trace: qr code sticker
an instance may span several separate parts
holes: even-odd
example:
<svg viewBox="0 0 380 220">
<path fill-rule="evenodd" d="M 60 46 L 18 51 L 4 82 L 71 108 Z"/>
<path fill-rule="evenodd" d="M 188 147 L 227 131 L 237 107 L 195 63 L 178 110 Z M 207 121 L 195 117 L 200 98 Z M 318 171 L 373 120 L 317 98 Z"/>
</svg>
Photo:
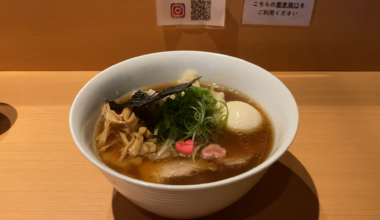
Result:
<svg viewBox="0 0 380 220">
<path fill-rule="evenodd" d="M 191 20 L 197 20 L 210 21 L 211 19 L 211 0 L 191 0 Z"/>
</svg>

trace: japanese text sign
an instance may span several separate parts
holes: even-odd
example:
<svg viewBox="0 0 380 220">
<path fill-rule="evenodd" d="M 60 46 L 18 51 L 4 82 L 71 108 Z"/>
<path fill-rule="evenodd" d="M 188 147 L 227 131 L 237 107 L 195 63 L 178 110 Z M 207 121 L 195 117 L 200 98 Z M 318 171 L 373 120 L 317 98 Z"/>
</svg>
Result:
<svg viewBox="0 0 380 220">
<path fill-rule="evenodd" d="M 253 0 L 245 0 L 244 6 L 243 19 L 243 24 L 268 25 L 279 25 L 302 26 L 309 26 L 313 9 L 314 4 L 314 0 L 295 0 L 275 1 L 271 0 L 267 1 Z"/>
</svg>

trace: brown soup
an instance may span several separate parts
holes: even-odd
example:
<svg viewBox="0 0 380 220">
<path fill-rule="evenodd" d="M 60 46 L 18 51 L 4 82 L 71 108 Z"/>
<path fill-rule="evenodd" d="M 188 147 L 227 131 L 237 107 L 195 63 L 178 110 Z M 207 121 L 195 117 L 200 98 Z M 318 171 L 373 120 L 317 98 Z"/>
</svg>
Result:
<svg viewBox="0 0 380 220">
<path fill-rule="evenodd" d="M 264 110 L 256 103 L 247 97 L 233 90 L 222 87 L 214 87 L 215 91 L 224 92 L 226 102 L 231 101 L 241 101 L 249 104 L 257 109 L 261 114 L 263 118 L 262 126 L 256 131 L 249 133 L 235 133 L 224 128 L 213 138 L 213 142 L 224 148 L 229 162 L 222 162 L 216 159 L 207 161 L 200 157 L 199 152 L 195 157 L 195 163 L 192 158 L 181 155 L 170 156 L 163 160 L 153 161 L 148 157 L 144 157 L 138 156 L 134 157 L 130 156 L 120 161 L 119 160 L 122 150 L 124 146 L 118 135 L 118 130 L 113 128 L 109 130 L 110 133 L 105 143 L 115 143 L 104 151 L 97 150 L 100 158 L 110 168 L 120 173 L 133 178 L 149 182 L 165 184 L 180 185 L 199 184 L 213 182 L 229 178 L 243 173 L 257 166 L 265 160 L 271 151 L 274 135 L 270 120 Z M 98 136 L 104 128 L 104 117 L 101 116 L 96 129 L 94 137 Z M 178 85 L 175 83 L 162 85 L 154 86 L 148 88 L 158 91 L 160 91 L 169 86 Z M 166 176 L 170 175 L 171 170 L 167 171 L 162 169 L 181 169 L 179 170 L 174 170 L 178 175 L 168 178 L 157 178 L 160 176 Z M 148 119 L 142 123 L 148 127 L 156 122 Z M 193 164 L 203 168 L 195 169 L 190 175 L 188 169 L 192 169 Z M 120 101 L 127 101 L 131 96 L 127 96 Z M 212 85 L 202 84 L 202 87 L 209 87 Z M 181 176 L 181 172 L 186 174 Z M 95 139 L 94 144 L 98 141 Z"/>
</svg>

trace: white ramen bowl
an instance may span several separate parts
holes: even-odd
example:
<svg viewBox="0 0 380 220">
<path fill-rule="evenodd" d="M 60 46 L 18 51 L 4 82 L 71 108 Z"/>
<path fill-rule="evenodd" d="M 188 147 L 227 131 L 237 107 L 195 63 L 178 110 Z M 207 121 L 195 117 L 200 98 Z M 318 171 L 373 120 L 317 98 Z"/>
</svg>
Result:
<svg viewBox="0 0 380 220">
<path fill-rule="evenodd" d="M 103 71 L 93 78 L 83 87 L 74 100 L 70 113 L 69 122 L 72 136 L 78 148 L 85 157 L 98 168 L 117 190 L 135 204 L 155 214 L 172 218 L 194 218 L 208 215 L 216 212 L 232 204 L 249 191 L 260 179 L 271 165 L 281 157 L 291 144 L 297 132 L 299 117 L 296 103 L 291 93 L 282 82 L 267 71 L 251 63 L 237 58 L 219 54 L 193 51 L 175 51 L 150 54 L 130 59 L 117 64 Z M 235 89 L 248 96 L 255 101 L 268 113 L 274 129 L 274 145 L 267 160 L 249 171 L 234 177 L 215 182 L 196 185 L 165 185 L 146 182 L 131 178 L 116 172 L 105 165 L 98 157 L 93 144 L 94 129 L 102 107 L 106 99 L 112 100 L 135 89 L 147 86 L 176 81 L 180 79 L 188 68 L 197 71 L 203 81 L 216 83 Z"/>
</svg>

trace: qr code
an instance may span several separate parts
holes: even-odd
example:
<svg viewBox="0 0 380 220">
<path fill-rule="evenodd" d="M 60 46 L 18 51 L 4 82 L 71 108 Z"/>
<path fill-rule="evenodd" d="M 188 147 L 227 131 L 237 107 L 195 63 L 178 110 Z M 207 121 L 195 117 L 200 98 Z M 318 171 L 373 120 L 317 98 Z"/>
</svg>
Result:
<svg viewBox="0 0 380 220">
<path fill-rule="evenodd" d="M 211 19 L 211 0 L 191 0 L 191 20 L 199 20 L 210 21 Z"/>
</svg>

